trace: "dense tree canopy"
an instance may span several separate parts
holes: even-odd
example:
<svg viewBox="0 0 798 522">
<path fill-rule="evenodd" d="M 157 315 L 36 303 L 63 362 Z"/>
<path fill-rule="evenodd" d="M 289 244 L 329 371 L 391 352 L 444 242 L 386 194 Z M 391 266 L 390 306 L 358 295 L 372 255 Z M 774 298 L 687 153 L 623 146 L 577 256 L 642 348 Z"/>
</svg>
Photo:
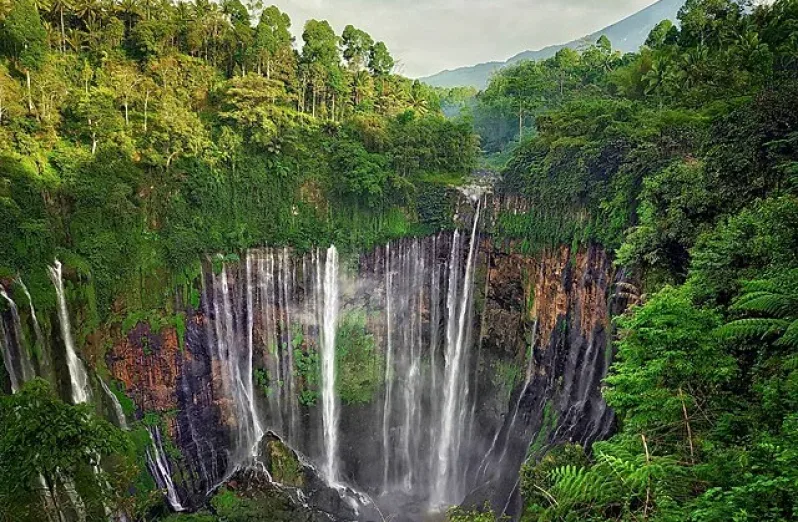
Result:
<svg viewBox="0 0 798 522">
<path fill-rule="evenodd" d="M 532 454 L 522 473 L 526 520 L 785 521 L 798 517 L 798 443 L 796 425 L 795 269 L 798 265 L 797 97 L 798 2 L 786 0 L 755 6 L 736 0 L 689 0 L 679 14 L 679 25 L 666 21 L 656 26 L 638 53 L 620 56 L 603 40 L 577 53 L 567 50 L 543 62 L 524 62 L 497 74 L 473 111 L 485 148 L 505 151 L 504 190 L 522 193 L 532 200 L 534 211 L 524 216 L 501 216 L 497 232 L 519 240 L 521 247 L 533 252 L 557 243 L 599 242 L 616 251 L 616 262 L 637 274 L 635 283 L 615 290 L 638 304 L 617 320 L 617 355 L 603 394 L 618 416 L 618 435 L 589 449 L 570 446 L 553 449 L 544 458 Z"/>
</svg>

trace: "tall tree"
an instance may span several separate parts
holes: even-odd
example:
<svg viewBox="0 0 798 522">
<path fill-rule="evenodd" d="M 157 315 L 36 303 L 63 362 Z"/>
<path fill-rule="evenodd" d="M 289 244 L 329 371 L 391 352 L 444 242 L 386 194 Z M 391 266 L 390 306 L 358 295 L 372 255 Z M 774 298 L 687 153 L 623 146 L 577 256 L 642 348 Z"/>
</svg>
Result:
<svg viewBox="0 0 798 522">
<path fill-rule="evenodd" d="M 342 33 L 343 56 L 347 63 L 351 72 L 358 72 L 364 68 L 368 63 L 369 58 L 374 42 L 371 36 L 366 32 L 356 28 L 352 25 L 347 25 Z"/>
<path fill-rule="evenodd" d="M 46 44 L 47 34 L 35 5 L 29 0 L 15 0 L 12 9 L 3 21 L 0 30 L 0 45 L 5 54 L 13 59 L 19 68 L 25 72 L 28 100 L 28 111 L 33 112 L 33 103 L 31 93 L 31 71 L 37 69 L 43 64 L 46 53 Z"/>
<path fill-rule="evenodd" d="M 340 76 L 339 38 L 327 21 L 310 20 L 306 23 L 303 35 L 304 45 L 302 51 L 301 62 L 305 67 L 308 75 L 306 80 L 310 83 L 312 98 L 312 112 L 315 117 L 319 94 L 324 90 L 329 81 L 336 79 Z"/>
<path fill-rule="evenodd" d="M 378 77 L 383 77 L 389 75 L 392 71 L 395 65 L 395 62 L 392 56 L 391 56 L 385 43 L 379 40 L 370 50 L 368 66 L 374 75 Z"/>
<path fill-rule="evenodd" d="M 262 11 L 258 25 L 256 26 L 255 47 L 257 58 L 258 73 L 261 74 L 264 67 L 267 78 L 271 78 L 275 64 L 280 58 L 284 59 L 291 55 L 291 48 L 293 41 L 290 31 L 291 23 L 290 18 L 287 14 L 280 11 L 278 7 L 272 5 Z"/>
</svg>

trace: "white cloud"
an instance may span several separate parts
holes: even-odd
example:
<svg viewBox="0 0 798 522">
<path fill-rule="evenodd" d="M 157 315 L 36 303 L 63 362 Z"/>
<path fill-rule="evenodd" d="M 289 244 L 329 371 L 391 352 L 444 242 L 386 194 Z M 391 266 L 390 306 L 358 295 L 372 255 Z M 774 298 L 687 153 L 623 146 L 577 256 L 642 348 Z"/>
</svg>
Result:
<svg viewBox="0 0 798 522">
<path fill-rule="evenodd" d="M 328 20 L 339 33 L 350 23 L 369 32 L 375 39 L 385 41 L 394 56 L 401 64 L 401 72 L 412 77 L 428 75 L 446 69 L 493 60 L 504 60 L 522 51 L 538 49 L 548 45 L 567 42 L 605 27 L 651 4 L 654 0 L 610 0 L 603 2 L 592 0 L 298 0 L 277 0 L 276 5 L 291 16 L 294 31 L 299 41 L 305 20 L 312 18 Z"/>
</svg>

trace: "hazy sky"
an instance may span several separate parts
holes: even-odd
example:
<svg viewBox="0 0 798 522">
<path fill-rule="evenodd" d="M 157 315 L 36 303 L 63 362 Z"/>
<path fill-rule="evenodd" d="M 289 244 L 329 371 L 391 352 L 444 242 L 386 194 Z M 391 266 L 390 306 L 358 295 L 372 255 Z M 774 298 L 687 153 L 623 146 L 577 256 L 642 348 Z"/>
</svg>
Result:
<svg viewBox="0 0 798 522">
<path fill-rule="evenodd" d="M 384 40 L 400 65 L 399 72 L 412 77 L 429 75 L 442 70 L 494 60 L 504 60 L 524 50 L 535 50 L 550 44 L 565 43 L 601 29 L 651 4 L 653 0 L 330 0 L 271 0 L 291 16 L 294 32 L 299 38 L 305 21 L 310 18 L 327 19 L 339 33 L 350 23 L 369 32 L 377 40 Z"/>
</svg>

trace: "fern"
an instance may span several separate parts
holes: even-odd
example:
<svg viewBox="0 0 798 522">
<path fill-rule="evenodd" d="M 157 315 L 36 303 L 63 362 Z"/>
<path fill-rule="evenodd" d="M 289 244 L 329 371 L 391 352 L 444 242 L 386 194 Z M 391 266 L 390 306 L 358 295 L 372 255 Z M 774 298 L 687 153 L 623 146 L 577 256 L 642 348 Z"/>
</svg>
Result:
<svg viewBox="0 0 798 522">
<path fill-rule="evenodd" d="M 734 303 L 730 309 L 747 317 L 735 320 L 719 328 L 717 332 L 723 340 L 748 340 L 771 341 L 777 346 L 792 348 L 798 348 L 798 269 L 790 270 L 778 277 L 754 280 L 744 283 L 744 292 Z"/>
<path fill-rule="evenodd" d="M 731 308 L 732 310 L 750 313 L 757 313 L 766 314 L 775 317 L 787 317 L 794 313 L 798 303 L 798 297 L 763 291 L 759 291 L 746 294 L 739 298 Z"/>
<path fill-rule="evenodd" d="M 766 340 L 771 337 L 779 336 L 792 326 L 792 321 L 781 319 L 753 318 L 746 318 L 733 321 L 719 328 L 718 333 L 721 338 L 729 340 Z"/>
</svg>

